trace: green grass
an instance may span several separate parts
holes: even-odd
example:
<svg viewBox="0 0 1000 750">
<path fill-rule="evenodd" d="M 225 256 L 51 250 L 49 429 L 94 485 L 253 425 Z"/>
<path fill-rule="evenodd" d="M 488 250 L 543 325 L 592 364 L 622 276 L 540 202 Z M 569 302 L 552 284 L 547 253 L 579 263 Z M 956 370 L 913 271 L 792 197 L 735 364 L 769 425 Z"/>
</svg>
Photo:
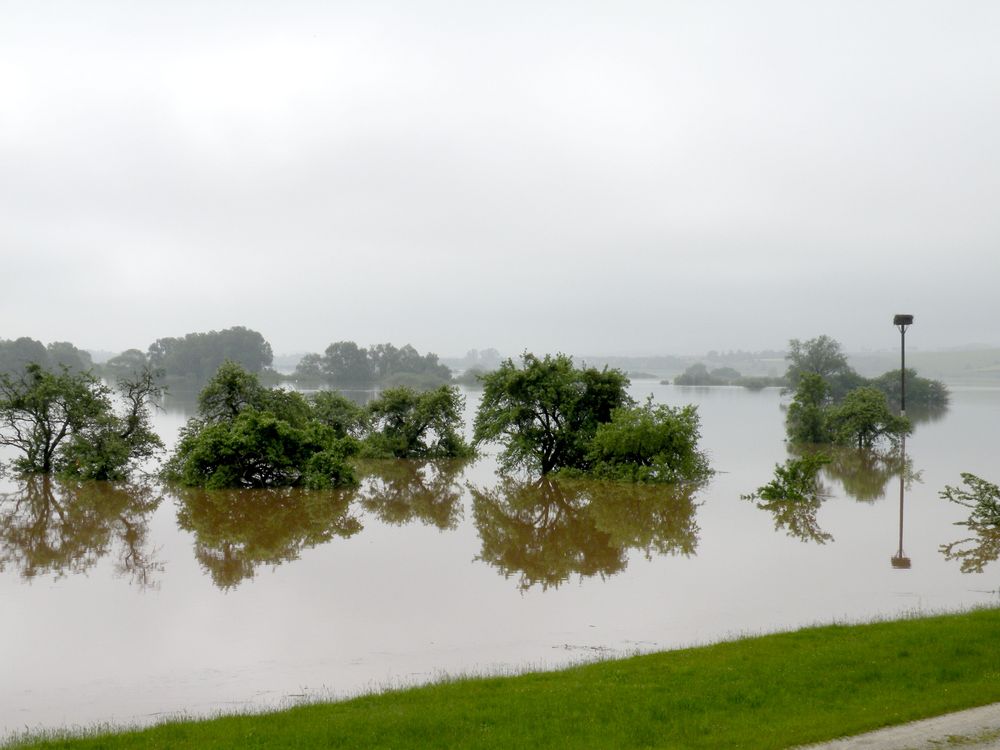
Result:
<svg viewBox="0 0 1000 750">
<path fill-rule="evenodd" d="M 1000 700 L 1000 610 L 978 610 L 967 613 L 852 626 L 834 625 L 592 664 L 559 671 L 511 677 L 457 679 L 434 685 L 333 703 L 303 706 L 280 712 L 163 724 L 146 730 L 71 739 L 36 739 L 16 747 L 73 748 L 701 748 L 778 748 L 824 740 Z"/>
</svg>

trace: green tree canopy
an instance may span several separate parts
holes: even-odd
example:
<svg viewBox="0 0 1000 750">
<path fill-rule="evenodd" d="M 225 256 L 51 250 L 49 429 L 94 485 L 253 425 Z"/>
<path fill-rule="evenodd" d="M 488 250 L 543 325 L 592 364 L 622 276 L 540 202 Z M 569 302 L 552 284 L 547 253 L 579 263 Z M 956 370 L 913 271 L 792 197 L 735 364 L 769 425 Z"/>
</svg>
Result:
<svg viewBox="0 0 1000 750">
<path fill-rule="evenodd" d="M 849 391 L 840 404 L 829 408 L 827 420 L 834 442 L 846 445 L 854 445 L 859 448 L 871 448 L 880 441 L 886 440 L 893 444 L 912 430 L 907 418 L 893 415 L 890 411 L 884 393 L 872 387 L 861 387 Z"/>
<path fill-rule="evenodd" d="M 357 451 L 357 440 L 342 436 L 315 416 L 309 403 L 299 394 L 261 386 L 256 375 L 231 362 L 223 364 L 199 396 L 199 416 L 190 420 L 182 430 L 177 447 L 164 468 L 164 477 L 181 485 L 213 488 L 236 487 L 302 486 L 320 488 L 356 483 L 347 459 Z"/>
<path fill-rule="evenodd" d="M 361 439 L 367 431 L 368 416 L 365 409 L 337 391 L 321 391 L 314 394 L 311 398 L 313 416 L 332 430 L 339 437 L 346 437 L 350 436 Z"/>
<path fill-rule="evenodd" d="M 46 370 L 38 363 L 29 363 L 21 377 L 13 377 L 6 373 L 0 373 L 0 445 L 12 447 L 22 454 L 12 463 L 19 472 L 48 474 L 54 470 L 58 451 L 66 440 L 94 423 L 111 410 L 108 389 L 88 373 L 72 373 L 65 369 L 57 374 Z"/>
<path fill-rule="evenodd" d="M 569 356 L 561 354 L 540 358 L 528 352 L 522 356 L 522 366 L 518 367 L 508 358 L 497 370 L 483 377 L 483 396 L 475 421 L 474 440 L 478 443 L 498 441 L 504 445 L 499 460 L 504 471 L 525 468 L 545 474 L 562 467 L 585 468 L 591 440 L 600 424 L 610 422 L 613 409 L 633 405 L 627 393 L 628 379 L 620 370 L 577 368 Z"/>
<path fill-rule="evenodd" d="M 366 349 L 351 341 L 339 341 L 329 345 L 323 355 L 312 353 L 303 356 L 296 368 L 295 375 L 297 379 L 308 382 L 320 381 L 343 388 L 369 387 L 373 385 L 407 385 L 412 387 L 431 388 L 450 382 L 451 370 L 439 361 L 438 356 L 432 353 L 422 354 L 408 344 L 399 349 L 390 343 L 379 344 Z"/>
<path fill-rule="evenodd" d="M 919 377 L 915 369 L 907 368 L 905 372 L 905 379 L 906 399 L 908 407 L 922 407 L 932 409 L 942 409 L 947 406 L 950 396 L 947 386 L 942 381 Z M 876 388 L 885 394 L 890 405 L 895 409 L 899 409 L 901 405 L 902 384 L 899 370 L 891 370 L 869 381 L 871 386 Z"/>
<path fill-rule="evenodd" d="M 90 371 L 93 366 L 92 358 L 88 352 L 79 349 L 69 342 L 52 342 L 46 346 L 39 341 L 26 337 L 22 337 L 15 340 L 0 340 L 0 373 L 5 373 L 16 379 L 25 373 L 29 364 L 36 364 L 42 369 L 57 373 L 67 370 L 74 373 Z"/>
<path fill-rule="evenodd" d="M 182 378 L 201 383 L 206 382 L 227 359 L 237 363 L 252 373 L 260 373 L 273 363 L 273 353 L 270 345 L 259 332 L 239 326 L 223 330 L 200 333 L 190 333 L 181 338 L 169 337 L 158 339 L 149 346 L 148 352 L 150 364 L 155 368 L 163 370 L 168 379 Z"/>
<path fill-rule="evenodd" d="M 592 476 L 603 478 L 644 482 L 665 482 L 698 481 L 706 478 L 710 473 L 707 457 L 698 448 L 700 433 L 700 423 L 696 406 L 672 407 L 665 405 L 654 405 L 651 396 L 643 406 L 615 408 L 612 412 L 610 421 L 598 425 L 590 444 L 587 458 Z"/>
<path fill-rule="evenodd" d="M 865 384 L 865 379 L 851 368 L 839 342 L 826 335 L 822 335 L 804 342 L 797 339 L 790 340 L 786 358 L 790 362 L 785 376 L 790 390 L 795 391 L 804 375 L 810 373 L 817 375 L 825 381 L 832 399 L 837 402 L 850 390 Z"/>
<path fill-rule="evenodd" d="M 149 360 L 146 354 L 140 350 L 132 348 L 124 351 L 104 362 L 104 372 L 112 378 L 129 377 L 140 373 L 150 367 Z"/>
<path fill-rule="evenodd" d="M 148 370 L 132 378 L 123 378 L 118 385 L 122 408 L 116 409 L 112 402 L 112 391 L 88 372 L 73 372 L 64 366 L 58 374 L 47 370 L 32 362 L 18 378 L 0 372 L 0 445 L 12 447 L 20 454 L 11 463 L 18 472 L 48 474 L 57 471 L 61 474 L 94 479 L 123 479 L 136 465 L 153 456 L 163 445 L 150 427 L 148 406 L 161 393 Z"/>
<path fill-rule="evenodd" d="M 831 434 L 827 424 L 827 408 L 830 402 L 828 385 L 818 373 L 807 372 L 800 375 L 793 400 L 788 409 L 786 417 L 786 426 L 789 437 L 794 443 L 827 443 L 831 441 Z"/>
<path fill-rule="evenodd" d="M 464 399 L 454 386 L 442 386 L 434 390 L 421 393 L 406 387 L 391 388 L 384 391 L 366 406 L 367 420 L 370 432 L 364 441 L 363 454 L 370 457 L 423 458 L 458 458 L 471 456 L 473 451 L 461 435 L 462 418 Z"/>
<path fill-rule="evenodd" d="M 64 475 L 97 480 L 123 480 L 138 466 L 158 455 L 164 447 L 160 438 L 152 429 L 150 407 L 161 398 L 163 390 L 156 382 L 155 374 L 148 366 L 141 370 L 118 379 L 117 390 L 121 407 L 117 409 L 108 408 L 73 433 L 61 452 L 57 465 L 58 471 Z"/>
<path fill-rule="evenodd" d="M 367 350 L 360 347 L 353 341 L 341 341 L 329 345 L 326 350 L 322 362 L 323 371 L 331 383 L 338 386 L 362 386 L 371 384 L 375 380 L 374 369 L 374 364 L 369 358 Z"/>
<path fill-rule="evenodd" d="M 824 453 L 812 453 L 788 460 L 782 465 L 775 466 L 773 479 L 752 493 L 741 496 L 743 500 L 754 502 L 758 508 L 772 514 L 776 530 L 784 529 L 788 534 L 804 541 L 811 541 L 821 544 L 834 540 L 832 535 L 823 531 L 818 523 L 817 514 L 827 493 L 819 478 L 819 471 L 831 461 Z"/>
</svg>

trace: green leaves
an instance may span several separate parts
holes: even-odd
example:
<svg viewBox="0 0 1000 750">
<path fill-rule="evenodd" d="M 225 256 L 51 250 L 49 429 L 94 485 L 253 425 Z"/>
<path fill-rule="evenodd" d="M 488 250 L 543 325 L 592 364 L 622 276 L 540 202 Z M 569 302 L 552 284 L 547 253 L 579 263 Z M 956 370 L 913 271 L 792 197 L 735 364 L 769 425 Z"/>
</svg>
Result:
<svg viewBox="0 0 1000 750">
<path fill-rule="evenodd" d="M 790 441 L 797 443 L 835 443 L 869 449 L 884 440 L 894 444 L 912 430 L 909 420 L 890 413 L 885 395 L 878 389 L 871 387 L 860 387 L 847 392 L 840 404 L 829 404 L 829 388 L 819 374 L 805 372 L 801 377 L 792 403 L 788 409 L 786 425 Z"/>
<path fill-rule="evenodd" d="M 885 395 L 879 390 L 869 387 L 862 387 L 850 391 L 839 406 L 831 407 L 828 412 L 829 426 L 834 442 L 855 445 L 859 448 L 870 448 L 883 438 L 893 444 L 912 431 L 910 423 L 905 417 L 894 416 L 889 410 Z"/>
<path fill-rule="evenodd" d="M 199 397 L 200 418 L 190 420 L 182 430 L 178 446 L 162 471 L 166 478 L 184 485 L 211 488 L 264 487 L 305 485 L 316 489 L 357 483 L 347 458 L 358 451 L 357 441 L 324 422 L 300 394 L 261 386 L 256 376 L 230 361 L 222 365 Z"/>
<path fill-rule="evenodd" d="M 967 489 L 953 486 L 947 486 L 938 494 L 941 498 L 964 506 L 972 510 L 968 520 L 961 525 L 1000 527 L 1000 487 L 971 473 L 964 472 L 960 475 Z"/>
<path fill-rule="evenodd" d="M 504 471 L 522 468 L 546 474 L 555 470 L 586 472 L 600 478 L 638 482 L 673 482 L 702 479 L 711 474 L 706 457 L 697 448 L 699 421 L 695 407 L 672 408 L 664 405 L 654 406 L 651 399 L 638 408 L 625 391 L 630 381 L 618 370 L 573 367 L 572 359 L 565 355 L 538 357 L 525 353 L 520 369 L 507 359 L 498 370 L 483 377 L 484 393 L 475 424 L 476 443 L 497 440 L 505 444 L 499 460 Z"/>
<path fill-rule="evenodd" d="M 697 449 L 700 424 L 696 406 L 690 405 L 676 408 L 665 405 L 653 405 L 651 398 L 641 407 L 615 409 L 610 422 L 599 425 L 589 446 L 588 460 L 591 464 L 590 473 L 595 477 L 642 482 L 666 482 L 697 481 L 705 478 L 711 473 L 706 456 Z"/>
<path fill-rule="evenodd" d="M 391 388 L 384 391 L 366 407 L 369 432 L 363 443 L 362 454 L 370 458 L 390 457 L 403 458 L 458 458 L 471 456 L 474 451 L 460 435 L 464 399 L 454 386 L 442 386 L 434 390 L 420 393 L 406 387 Z"/>
<path fill-rule="evenodd" d="M 750 494 L 741 496 L 743 500 L 755 502 L 758 508 L 768 511 L 773 515 L 776 529 L 785 529 L 789 535 L 797 537 L 805 541 L 814 541 L 822 545 L 834 538 L 820 528 L 817 519 L 817 514 L 824 498 L 824 489 L 819 478 L 819 471 L 830 462 L 830 458 L 821 452 L 786 461 L 784 465 L 775 465 L 773 479 Z"/>
<path fill-rule="evenodd" d="M 23 473 L 49 474 L 57 470 L 61 474 L 87 478 L 108 479 L 123 479 L 135 463 L 152 454 L 161 443 L 148 427 L 147 399 L 157 391 L 148 374 L 122 383 L 121 390 L 126 403 L 126 413 L 117 415 L 112 405 L 110 389 L 88 373 L 71 371 L 65 365 L 58 374 L 47 370 L 32 362 L 18 379 L 6 373 L 0 374 L 0 444 L 14 448 L 22 454 L 13 461 L 14 468 Z"/>
<path fill-rule="evenodd" d="M 629 380 L 618 370 L 573 367 L 572 359 L 566 355 L 546 356 L 541 359 L 527 352 L 522 358 L 522 367 L 517 368 L 509 358 L 495 371 L 483 376 L 484 394 L 475 422 L 474 439 L 476 443 L 501 440 L 505 446 L 500 456 L 501 467 L 507 471 L 521 467 L 544 474 L 560 468 L 585 468 L 589 444 L 599 424 L 610 421 L 613 409 L 632 404 L 626 390 Z"/>
</svg>

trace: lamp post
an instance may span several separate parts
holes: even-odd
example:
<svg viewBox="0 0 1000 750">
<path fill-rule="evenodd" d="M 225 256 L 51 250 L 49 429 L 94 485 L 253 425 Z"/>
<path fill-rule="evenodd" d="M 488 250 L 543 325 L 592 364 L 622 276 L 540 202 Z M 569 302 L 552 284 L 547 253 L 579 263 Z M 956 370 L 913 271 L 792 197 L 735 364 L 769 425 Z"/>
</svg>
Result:
<svg viewBox="0 0 1000 750">
<path fill-rule="evenodd" d="M 905 333 L 908 327 L 913 323 L 914 315 L 896 314 L 893 319 L 893 323 L 899 330 L 901 334 L 901 408 L 900 412 L 901 416 L 905 416 Z"/>
</svg>

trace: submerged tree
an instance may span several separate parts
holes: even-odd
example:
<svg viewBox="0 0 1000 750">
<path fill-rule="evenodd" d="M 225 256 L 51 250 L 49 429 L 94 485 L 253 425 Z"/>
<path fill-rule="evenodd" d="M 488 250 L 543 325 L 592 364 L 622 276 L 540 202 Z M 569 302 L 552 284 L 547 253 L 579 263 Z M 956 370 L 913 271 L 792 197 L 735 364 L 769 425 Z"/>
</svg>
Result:
<svg viewBox="0 0 1000 750">
<path fill-rule="evenodd" d="M 613 409 L 633 405 L 627 393 L 628 379 L 621 371 L 615 370 L 575 367 L 570 357 L 561 354 L 542 358 L 527 353 L 522 356 L 522 366 L 518 367 L 508 358 L 497 370 L 483 377 L 484 393 L 475 421 L 474 439 L 476 443 L 499 441 L 504 446 L 499 458 L 504 471 L 523 468 L 545 474 L 560 468 L 585 468 L 591 440 L 600 424 L 610 422 Z"/>
<path fill-rule="evenodd" d="M 796 443 L 823 443 L 830 442 L 830 433 L 827 422 L 827 407 L 829 403 L 829 389 L 821 376 L 815 373 L 808 372 L 802 374 L 796 387 L 794 398 L 788 409 L 786 417 L 786 428 L 790 439 Z"/>
<path fill-rule="evenodd" d="M 65 441 L 109 412 L 110 406 L 107 389 L 91 375 L 64 370 L 58 374 L 47 371 L 36 363 L 30 363 L 20 377 L 15 378 L 5 373 L 0 373 L 0 444 L 14 448 L 22 454 L 12 462 L 18 472 L 48 474 L 54 470 L 58 451 Z"/>
<path fill-rule="evenodd" d="M 915 369 L 907 367 L 904 372 L 907 407 L 911 408 L 915 407 L 927 410 L 943 410 L 948 404 L 950 396 L 947 386 L 941 381 L 920 377 Z M 901 406 L 902 383 L 899 370 L 892 370 L 870 381 L 871 386 L 883 392 L 892 406 L 897 409 Z"/>
<path fill-rule="evenodd" d="M 125 404 L 124 414 L 115 410 L 111 399 L 112 391 L 89 373 L 71 371 L 63 367 L 59 374 L 48 371 L 33 362 L 19 378 L 0 372 L 0 444 L 16 449 L 21 455 L 12 461 L 17 472 L 46 474 L 54 472 L 92 479 L 123 479 L 135 465 L 152 456 L 163 446 L 149 425 L 149 403 L 161 393 L 149 370 L 119 381 L 119 392 Z"/>
<path fill-rule="evenodd" d="M 421 393 L 406 387 L 391 388 L 384 391 L 367 405 L 366 410 L 369 432 L 363 443 L 362 454 L 372 458 L 463 458 L 473 456 L 473 450 L 460 434 L 464 399 L 454 386 L 442 386 L 434 390 Z"/>
<path fill-rule="evenodd" d="M 667 482 L 697 481 L 707 478 L 711 473 L 706 455 L 698 449 L 700 423 L 696 407 L 692 405 L 676 408 L 665 405 L 654 405 L 651 396 L 643 406 L 624 407 L 613 410 L 610 421 L 598 425 L 590 444 L 587 459 L 590 465 L 589 471 L 594 477 L 637 482 Z"/>
<path fill-rule="evenodd" d="M 911 432 L 911 423 L 904 417 L 893 415 L 888 407 L 885 395 L 873 387 L 860 387 L 849 391 L 839 403 L 831 403 L 827 384 L 817 373 L 804 373 L 799 379 L 792 404 L 788 408 L 786 427 L 790 440 L 794 443 L 832 443 L 870 449 L 882 442 L 895 446 L 900 439 Z"/>
<path fill-rule="evenodd" d="M 871 448 L 881 441 L 887 441 L 894 446 L 903 437 L 911 432 L 910 422 L 904 417 L 893 415 L 889 410 L 885 395 L 876 389 L 867 386 L 850 391 L 840 404 L 829 409 L 827 418 L 834 442 L 859 448 Z"/>
<path fill-rule="evenodd" d="M 993 526 L 1000 527 L 1000 487 L 971 473 L 962 472 L 961 477 L 967 489 L 955 486 L 947 486 L 940 493 L 941 498 L 963 506 L 971 510 L 968 521 L 960 523 L 964 525 L 976 524 L 982 526 Z"/>
<path fill-rule="evenodd" d="M 182 430 L 177 447 L 164 468 L 164 477 L 181 485 L 212 488 L 294 486 L 324 488 L 356 483 L 347 458 L 357 452 L 357 442 L 353 438 L 340 436 L 331 427 L 316 419 L 308 402 L 300 394 L 262 387 L 256 376 L 234 363 L 225 363 L 199 395 L 199 416 L 190 420 Z"/>
<path fill-rule="evenodd" d="M 162 396 L 163 390 L 156 382 L 156 375 L 149 367 L 118 379 L 118 394 L 125 410 L 113 411 L 109 410 L 73 434 L 59 457 L 58 467 L 61 474 L 96 480 L 124 480 L 134 468 L 157 456 L 163 449 L 163 442 L 151 427 L 150 406 Z"/>
<path fill-rule="evenodd" d="M 335 391 L 321 391 L 311 396 L 312 413 L 313 417 L 334 431 L 338 437 L 349 437 L 362 438 L 367 431 L 368 419 L 365 409 L 340 393 Z"/>
<path fill-rule="evenodd" d="M 947 560 L 958 560 L 963 573 L 973 572 L 981 573 L 987 564 L 1000 557 L 1000 487 L 971 473 L 962 473 L 961 477 L 967 488 L 947 486 L 940 493 L 940 497 L 970 509 L 969 518 L 955 524 L 967 527 L 974 535 L 941 546 L 940 550 Z"/>
<path fill-rule="evenodd" d="M 157 339 L 148 348 L 149 361 L 152 366 L 163 370 L 168 379 L 185 378 L 195 383 L 204 383 L 227 360 L 238 364 L 251 373 L 260 373 L 273 363 L 273 353 L 270 345 L 259 332 L 240 326 L 236 326 L 225 330 L 202 333 L 189 333 L 182 337 L 168 337 Z"/>
<path fill-rule="evenodd" d="M 742 496 L 743 500 L 754 502 L 759 509 L 767 511 L 773 515 L 776 529 L 784 529 L 790 535 L 805 541 L 812 541 L 823 545 L 834 538 L 819 527 L 817 515 L 827 492 L 819 479 L 819 471 L 830 462 L 829 457 L 821 453 L 812 453 L 775 466 L 773 479 L 753 492 Z"/>
<path fill-rule="evenodd" d="M 852 389 L 865 384 L 864 378 L 851 368 L 839 342 L 826 335 L 822 335 L 804 342 L 797 339 L 790 340 L 787 356 L 789 364 L 785 377 L 790 390 L 795 391 L 804 375 L 811 374 L 817 375 L 826 383 L 831 398 L 836 402 Z"/>
</svg>

